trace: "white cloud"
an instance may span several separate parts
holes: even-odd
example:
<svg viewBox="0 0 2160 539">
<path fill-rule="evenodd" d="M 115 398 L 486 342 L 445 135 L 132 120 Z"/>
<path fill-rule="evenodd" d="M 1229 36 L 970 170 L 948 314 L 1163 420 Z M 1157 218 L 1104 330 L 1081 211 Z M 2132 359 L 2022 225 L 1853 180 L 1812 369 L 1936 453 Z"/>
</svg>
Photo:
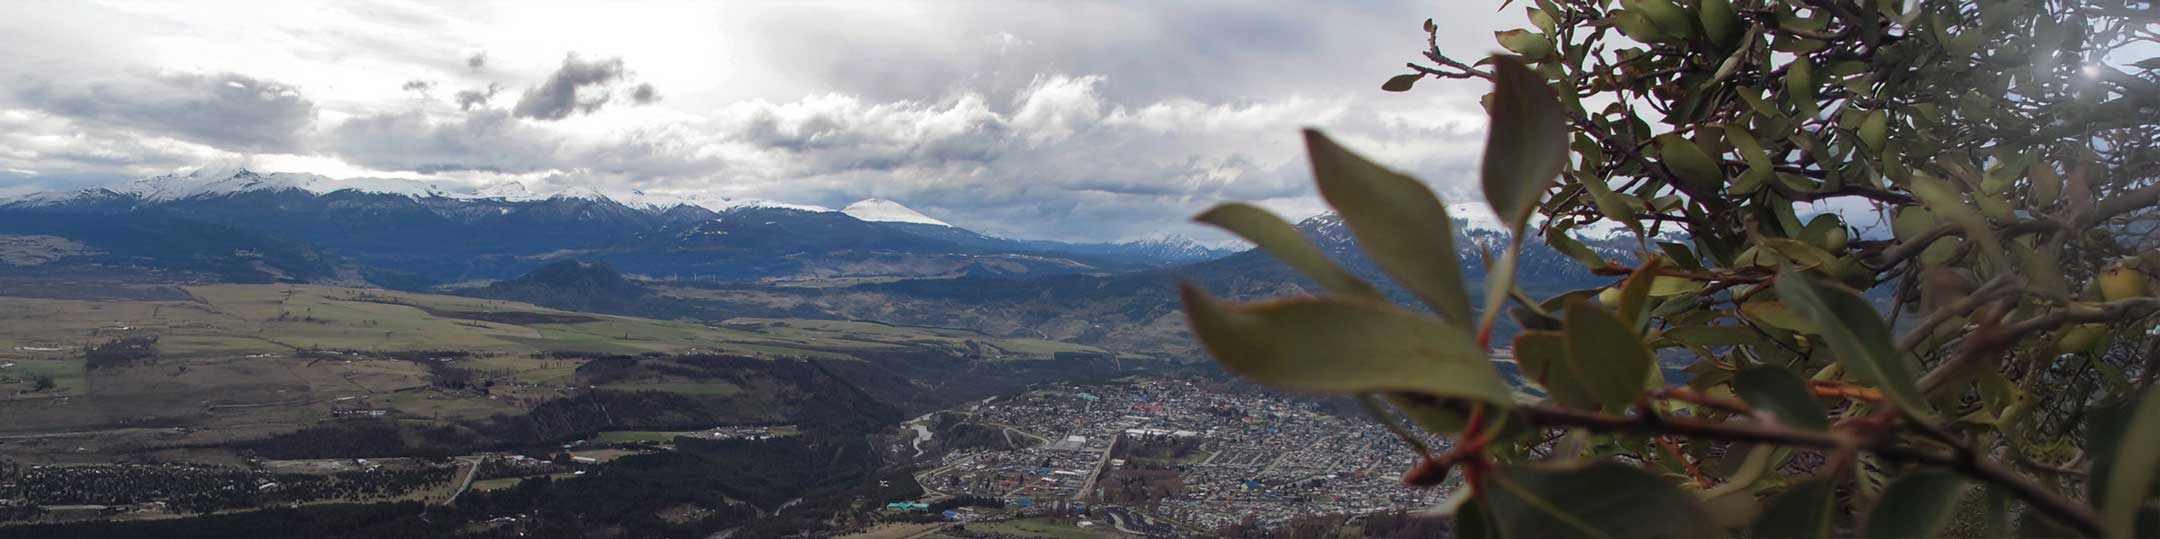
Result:
<svg viewBox="0 0 2160 539">
<path fill-rule="evenodd" d="M 1448 194 L 1468 193 L 1484 122 L 1475 84 L 1429 81 L 1412 94 L 1383 94 L 1375 87 L 1424 46 L 1418 25 L 1434 6 L 1405 0 L 1338 5 L 1309 1 L 1086 2 L 1016 0 L 983 4 L 902 1 L 837 5 L 797 2 L 583 5 L 511 2 L 494 4 L 190 3 L 135 2 L 0 7 L 0 164 L 0 187 L 75 184 L 221 161 L 334 175 L 423 175 L 475 184 L 517 179 L 538 187 L 596 186 L 765 198 L 837 207 L 866 196 L 894 199 L 961 226 L 1023 236 L 1104 240 L 1178 232 L 1207 235 L 1185 221 L 1192 213 L 1230 199 L 1254 200 L 1296 218 L 1319 211 L 1298 142 L 1298 128 L 1319 125 L 1356 149 L 1422 175 Z M 1480 9 L 1445 15 L 1442 47 L 1470 55 L 1492 49 L 1489 31 L 1521 22 Z M 404 91 L 413 80 L 431 81 L 434 92 Z M 661 99 L 637 99 L 638 88 L 658 88 Z M 588 60 L 572 71 L 569 53 Z"/>
</svg>

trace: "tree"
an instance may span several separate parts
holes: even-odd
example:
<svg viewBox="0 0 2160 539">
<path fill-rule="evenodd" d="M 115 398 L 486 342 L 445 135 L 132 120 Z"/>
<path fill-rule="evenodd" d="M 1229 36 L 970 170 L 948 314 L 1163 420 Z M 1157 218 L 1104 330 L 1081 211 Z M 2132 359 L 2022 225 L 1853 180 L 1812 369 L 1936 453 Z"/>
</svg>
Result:
<svg viewBox="0 0 2160 539">
<path fill-rule="evenodd" d="M 30 391 L 35 392 L 40 392 L 55 388 L 56 386 L 55 378 L 51 374 L 39 373 L 31 377 L 32 386 Z"/>
<path fill-rule="evenodd" d="M 2160 59 L 2124 58 L 2160 40 L 2160 6 L 2148 1 L 1537 0 L 1524 8 L 1532 27 L 1495 33 L 1508 54 L 1466 63 L 1438 49 L 1434 22 L 1422 59 L 1381 89 L 1406 92 L 1427 78 L 1491 82 L 1484 104 L 1492 119 L 1480 175 L 1485 197 L 1520 242 L 1535 237 L 1615 281 L 1610 286 L 1533 299 L 1512 284 L 1516 249 L 1494 254 L 1480 295 L 1464 285 L 1445 207 L 1421 182 L 1368 161 L 1315 131 L 1305 137 L 1319 189 L 1375 262 L 1431 312 L 1391 304 L 1377 287 L 1339 268 L 1280 218 L 1250 205 L 1225 204 L 1197 218 L 1241 235 L 1322 285 L 1327 295 L 1236 305 L 1189 286 L 1182 293 L 1193 332 L 1229 370 L 1283 389 L 1356 395 L 1425 459 L 1404 476 L 1412 485 L 1441 485 L 1456 468 L 1473 495 L 1454 515 L 1459 535 L 1515 537 L 1934 536 L 1968 503 L 1972 534 L 2131 537 L 2148 506 L 2160 462 L 2160 398 L 2148 397 L 2160 367 L 2148 275 L 2160 270 Z M 1641 238 L 1633 261 L 1609 260 L 1575 240 L 1570 231 L 1607 220 Z M 1494 323 L 1505 312 L 1523 329 L 1507 344 L 1529 387 L 1510 388 L 1489 361 Z M 1398 424 L 1398 415 L 1452 442 L 1436 453 Z M 1832 207 L 1803 221 L 1799 207 Z M 1869 216 L 1887 226 L 1854 227 Z"/>
</svg>

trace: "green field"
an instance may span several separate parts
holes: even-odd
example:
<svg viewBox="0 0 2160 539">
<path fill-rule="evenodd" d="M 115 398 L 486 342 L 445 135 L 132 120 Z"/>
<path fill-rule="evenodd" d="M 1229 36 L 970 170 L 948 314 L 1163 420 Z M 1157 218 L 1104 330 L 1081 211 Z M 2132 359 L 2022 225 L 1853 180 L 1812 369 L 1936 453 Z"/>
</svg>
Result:
<svg viewBox="0 0 2160 539">
<path fill-rule="evenodd" d="M 1011 534 L 1023 537 L 1038 537 L 1058 539 L 1098 539 L 1124 537 L 1108 521 L 1097 521 L 1094 527 L 1085 528 L 1041 518 L 1032 518 L 997 522 L 968 524 L 968 530 L 978 532 Z"/>
<path fill-rule="evenodd" d="M 719 354 L 759 358 L 858 359 L 886 353 L 929 350 L 986 360 L 1050 359 L 1060 352 L 1101 352 L 1093 348 L 1041 340 L 993 338 L 967 331 L 840 321 L 785 319 L 739 319 L 713 324 L 570 312 L 507 301 L 313 285 L 213 285 L 185 287 L 186 300 L 82 300 L 0 297 L 0 383 L 0 438 L 8 454 L 64 455 L 222 444 L 293 430 L 354 414 L 426 423 L 515 415 L 589 387 L 578 370 L 592 359 L 559 353 L 645 354 Z M 602 382 L 607 389 L 670 392 L 702 398 L 731 398 L 750 406 L 780 398 L 754 386 L 762 381 L 718 380 L 641 371 L 634 376 Z M 104 368 L 85 369 L 86 349 L 130 337 L 155 337 L 155 355 Z M 469 378 L 463 385 L 445 385 L 440 377 L 446 367 Z M 55 386 L 33 392 L 34 380 L 48 377 Z"/>
<path fill-rule="evenodd" d="M 619 443 L 670 442 L 676 437 L 687 433 L 678 431 L 608 431 L 599 433 L 596 438 L 598 441 L 610 443 Z"/>
<path fill-rule="evenodd" d="M 821 348 L 875 350 L 914 347 L 932 347 L 992 359 L 1049 359 L 1059 352 L 1108 354 L 1100 348 L 1056 341 L 1020 338 L 993 338 L 970 330 L 913 326 L 904 326 L 863 321 L 752 318 L 735 318 L 722 322 L 726 327 L 750 330 L 809 346 Z"/>
</svg>

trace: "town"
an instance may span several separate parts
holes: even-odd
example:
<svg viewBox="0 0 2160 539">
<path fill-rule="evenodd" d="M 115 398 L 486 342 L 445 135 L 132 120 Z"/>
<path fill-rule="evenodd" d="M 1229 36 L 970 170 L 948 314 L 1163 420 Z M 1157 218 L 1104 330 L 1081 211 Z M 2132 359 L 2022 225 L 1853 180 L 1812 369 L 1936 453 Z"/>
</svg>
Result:
<svg viewBox="0 0 2160 539">
<path fill-rule="evenodd" d="M 941 512 L 945 519 L 981 523 L 1040 516 L 1062 516 L 1078 527 L 1152 536 L 1210 535 L 1229 525 L 1272 529 L 1297 519 L 1331 515 L 1345 516 L 1418 509 L 1440 502 L 1448 490 L 1406 488 L 1399 477 L 1418 457 L 1408 445 L 1368 418 L 1325 413 L 1319 404 L 1209 380 L 1137 379 L 1102 385 L 1060 385 L 974 403 L 914 420 L 892 450 L 903 456 L 921 451 L 933 424 L 948 432 L 963 424 L 976 433 L 974 442 L 948 441 L 948 451 L 916 474 L 929 503 L 895 504 L 890 510 L 904 511 L 955 498 L 1002 500 Z"/>
</svg>

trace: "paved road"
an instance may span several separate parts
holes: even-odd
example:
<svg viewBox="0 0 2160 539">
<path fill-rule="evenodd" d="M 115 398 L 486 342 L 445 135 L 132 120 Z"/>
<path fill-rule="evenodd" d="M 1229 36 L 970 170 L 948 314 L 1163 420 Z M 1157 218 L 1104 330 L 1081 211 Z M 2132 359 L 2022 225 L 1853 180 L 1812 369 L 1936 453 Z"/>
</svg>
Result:
<svg viewBox="0 0 2160 539">
<path fill-rule="evenodd" d="M 456 499 L 469 489 L 476 477 L 479 460 L 473 457 L 458 457 L 457 460 L 465 465 L 465 469 L 463 473 L 463 478 L 459 487 L 447 498 L 441 503 L 444 505 L 452 505 Z"/>
</svg>

